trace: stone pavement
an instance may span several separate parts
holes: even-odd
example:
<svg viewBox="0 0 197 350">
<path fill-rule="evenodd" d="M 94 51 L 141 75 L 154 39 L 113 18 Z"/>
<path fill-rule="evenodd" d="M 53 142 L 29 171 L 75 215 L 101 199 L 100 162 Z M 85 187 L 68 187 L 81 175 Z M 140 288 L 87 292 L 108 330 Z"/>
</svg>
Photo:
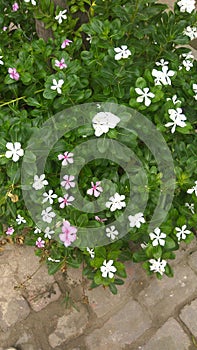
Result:
<svg viewBox="0 0 197 350">
<path fill-rule="evenodd" d="M 82 276 L 82 270 L 70 268 L 65 273 L 59 272 L 53 276 L 49 276 L 45 265 L 39 264 L 39 258 L 34 255 L 34 248 L 8 244 L 0 252 L 0 269 L 1 277 L 0 300 L 0 350 L 10 346 L 15 346 L 20 350 L 138 350 L 197 350 L 197 243 L 196 239 L 188 246 L 182 244 L 176 258 L 172 263 L 175 274 L 174 278 L 165 277 L 160 281 L 153 276 L 147 277 L 140 264 L 126 263 L 128 277 L 124 285 L 119 287 L 119 293 L 115 296 L 110 293 L 108 289 L 101 287 L 91 290 L 87 289 L 89 284 Z"/>
</svg>

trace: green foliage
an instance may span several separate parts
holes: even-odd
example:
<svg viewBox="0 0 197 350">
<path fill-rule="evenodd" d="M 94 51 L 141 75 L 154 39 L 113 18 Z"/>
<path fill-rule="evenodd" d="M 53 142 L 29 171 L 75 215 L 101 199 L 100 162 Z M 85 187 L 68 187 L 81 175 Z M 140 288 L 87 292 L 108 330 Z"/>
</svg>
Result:
<svg viewBox="0 0 197 350">
<path fill-rule="evenodd" d="M 150 260 L 168 260 L 176 258 L 174 252 L 178 249 L 180 241 L 190 242 L 196 233 L 197 213 L 197 198 L 195 190 L 190 194 L 186 191 L 193 187 L 197 178 L 196 138 L 197 122 L 196 114 L 197 108 L 193 84 L 197 84 L 196 60 L 188 71 L 184 65 L 182 54 L 188 53 L 190 49 L 180 46 L 189 44 L 189 38 L 183 32 L 187 26 L 196 26 L 196 13 L 181 12 L 176 3 L 174 11 L 166 11 L 166 5 L 159 4 L 154 0 L 107 0 L 85 1 L 67 0 L 67 18 L 60 24 L 55 18 L 63 8 L 55 7 L 52 0 L 37 1 L 37 6 L 19 0 L 19 11 L 12 11 L 12 2 L 2 0 L 0 4 L 0 26 L 1 42 L 0 55 L 4 64 L 0 66 L 0 234 L 5 237 L 8 226 L 14 228 L 13 241 L 22 234 L 26 244 L 35 245 L 38 236 L 45 240 L 45 248 L 37 250 L 37 254 L 46 260 L 50 274 L 69 266 L 77 268 L 83 263 L 83 274 L 92 281 L 91 289 L 99 285 L 108 286 L 113 295 L 118 293 L 117 286 L 124 283 L 123 279 L 127 277 L 124 262 L 130 260 L 142 263 L 148 274 L 152 273 Z M 170 149 L 173 158 L 176 178 L 176 188 L 173 202 L 168 214 L 160 228 L 166 234 L 165 245 L 154 246 L 150 236 L 149 223 L 157 203 L 163 176 L 151 151 L 139 140 L 136 131 L 132 133 L 118 126 L 107 133 L 106 137 L 112 141 L 117 140 L 125 145 L 138 157 L 144 168 L 143 175 L 136 171 L 132 178 L 132 185 L 148 195 L 148 203 L 144 213 L 146 220 L 139 228 L 128 228 L 128 232 L 118 232 L 122 236 L 117 240 L 109 239 L 109 245 L 94 248 L 95 257 L 91 257 L 86 248 L 66 247 L 56 240 L 45 237 L 43 232 L 34 234 L 35 226 L 23 201 L 21 182 L 21 158 L 16 162 L 5 156 L 7 142 L 20 142 L 24 151 L 31 135 L 43 125 L 50 117 L 66 108 L 87 102 L 111 102 L 130 107 L 144 114 L 162 134 Z M 86 194 L 91 182 L 110 180 L 115 192 L 124 194 L 127 202 L 131 188 L 127 172 L 119 165 L 105 157 L 105 137 L 99 137 L 97 141 L 97 148 L 103 155 L 103 159 L 92 160 L 82 167 L 78 182 L 80 193 L 86 200 L 86 209 L 90 205 L 96 205 L 96 200 Z M 60 174 L 60 165 L 57 156 L 66 150 L 70 152 L 77 145 L 84 141 L 84 137 L 89 140 L 94 139 L 94 131 L 91 125 L 85 125 L 62 136 L 50 152 L 45 169 L 50 188 L 60 197 L 62 192 L 59 180 Z M 92 212 L 86 213 L 69 205 L 64 212 L 64 216 L 74 225 L 81 228 L 104 228 L 106 223 L 96 221 Z M 152 69 L 161 70 L 161 66 L 155 64 L 161 60 L 168 61 L 169 69 L 174 71 L 170 84 L 155 85 Z M 181 108 L 187 119 L 185 127 L 177 126 L 174 134 L 164 125 L 169 122 L 169 109 Z M 51 34 L 47 41 L 36 36 L 35 19 L 42 21 Z M 148 88 L 154 95 L 149 106 L 139 100 L 139 95 L 136 90 Z M 113 212 L 105 209 L 98 215 L 112 225 L 114 220 L 121 215 L 119 211 Z M 113 277 L 103 277 L 101 267 L 111 259 L 116 270 Z M 114 48 L 126 45 L 130 52 L 129 58 L 116 60 Z M 119 146 L 114 146 L 113 152 L 131 168 L 136 167 Z M 27 172 L 31 175 L 32 169 L 36 169 L 36 157 L 34 153 L 26 151 L 29 161 Z M 192 232 L 185 237 L 178 239 L 176 227 L 180 228 L 185 225 Z M 21 77 L 16 81 L 9 76 L 8 68 L 15 68 Z M 51 88 L 55 81 L 63 80 L 61 93 Z M 172 278 L 173 272 L 168 262 L 165 267 L 165 274 Z M 16 224 L 16 218 L 19 214 L 26 219 L 26 223 Z M 63 59 L 66 65 L 62 70 L 57 66 L 56 62 Z M 63 48 L 62 43 L 67 39 L 73 41 Z M 175 103 L 172 98 L 175 94 L 179 101 Z M 135 244 L 134 253 L 131 249 L 131 242 Z M 163 274 L 157 272 L 156 277 L 161 278 Z M 58 210 L 60 205 L 56 202 L 54 206 Z M 144 177 L 148 178 L 144 187 Z M 145 244 L 142 250 L 139 244 Z"/>
</svg>

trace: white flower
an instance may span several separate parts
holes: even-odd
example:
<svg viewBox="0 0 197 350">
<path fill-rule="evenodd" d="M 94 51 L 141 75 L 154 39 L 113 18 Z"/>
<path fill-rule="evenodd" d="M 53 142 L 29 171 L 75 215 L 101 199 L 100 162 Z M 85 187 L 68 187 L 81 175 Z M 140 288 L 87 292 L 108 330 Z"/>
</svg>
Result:
<svg viewBox="0 0 197 350">
<path fill-rule="evenodd" d="M 193 63 L 194 57 L 191 51 L 187 53 L 183 53 L 180 57 L 182 57 L 185 59 L 182 61 L 184 68 L 185 66 L 186 71 L 188 71 L 193 67 Z M 179 69 L 182 69 L 182 66 L 180 66 Z"/>
<path fill-rule="evenodd" d="M 48 194 L 47 192 L 43 193 L 43 197 L 45 197 L 42 202 L 43 203 L 47 202 L 48 200 L 50 204 L 53 204 L 53 199 L 57 198 L 57 195 L 54 193 L 53 195 L 53 190 L 49 190 Z"/>
<path fill-rule="evenodd" d="M 190 203 L 185 203 L 185 205 L 192 213 L 193 215 L 195 213 L 194 208 L 194 203 L 188 204 Z"/>
<path fill-rule="evenodd" d="M 112 278 L 114 277 L 114 273 L 115 273 L 117 269 L 113 266 L 113 260 L 109 260 L 108 262 L 105 260 L 104 259 L 103 266 L 100 267 L 100 269 L 102 273 L 102 277 L 106 278 L 107 277 Z"/>
<path fill-rule="evenodd" d="M 121 48 L 119 47 L 114 48 L 115 53 L 116 51 L 115 60 L 119 60 L 123 58 L 124 58 L 124 59 L 129 57 L 131 54 L 130 50 L 126 48 L 128 47 L 126 45 L 122 45 Z"/>
<path fill-rule="evenodd" d="M 51 87 L 52 90 L 58 90 L 56 91 L 60 94 L 62 93 L 61 88 L 64 83 L 64 81 L 65 80 L 61 79 L 57 81 L 56 79 L 53 79 L 53 85 Z"/>
<path fill-rule="evenodd" d="M 186 227 L 187 229 L 186 225 L 183 225 L 182 228 L 178 228 L 178 227 L 175 228 L 177 232 L 176 235 L 178 239 L 178 241 L 186 239 L 186 235 L 189 234 L 191 234 L 191 231 L 187 230 Z"/>
<path fill-rule="evenodd" d="M 60 24 L 64 21 L 61 19 L 67 19 L 67 15 L 65 14 L 67 11 L 67 9 L 64 10 L 59 12 L 59 13 L 55 18 L 58 22 Z"/>
<path fill-rule="evenodd" d="M 116 210 L 116 209 L 120 209 L 119 210 L 123 208 L 124 207 L 126 207 L 126 203 L 124 202 L 125 196 L 126 195 L 121 195 L 117 193 L 115 193 L 114 196 L 110 197 L 108 202 L 105 203 L 107 204 L 105 204 L 108 209 L 109 207 L 111 212 L 112 210 L 112 212 Z"/>
<path fill-rule="evenodd" d="M 4 57 L 2 56 L 0 56 L 0 65 L 4 65 L 4 63 L 1 59 Z"/>
<path fill-rule="evenodd" d="M 116 235 L 117 237 L 119 233 L 116 229 L 115 226 L 111 226 L 111 227 L 108 228 L 107 226 L 106 231 L 106 236 L 112 239 L 113 241 L 116 237 Z"/>
<path fill-rule="evenodd" d="M 197 181 L 195 181 L 195 185 L 191 188 L 187 190 L 187 193 L 192 194 L 194 191 L 196 196 L 197 196 Z"/>
<path fill-rule="evenodd" d="M 95 255 L 94 249 L 93 248 L 91 249 L 87 247 L 86 249 L 88 253 L 89 253 L 91 258 L 94 259 Z"/>
<path fill-rule="evenodd" d="M 185 127 L 187 123 L 183 122 L 187 119 L 185 115 L 183 114 L 182 113 L 182 109 L 180 108 L 175 109 L 177 110 L 173 109 L 169 109 L 168 112 L 170 115 L 170 120 L 171 118 L 172 122 L 167 122 L 169 123 L 165 124 L 165 127 L 169 127 L 172 126 L 171 133 L 174 133 L 176 128 L 176 126 Z"/>
<path fill-rule="evenodd" d="M 190 40 L 192 40 L 196 38 L 197 38 L 197 27 L 193 27 L 187 26 L 183 33 L 184 34 L 190 38 Z"/>
<path fill-rule="evenodd" d="M 36 6 L 34 5 L 36 5 L 36 1 L 35 0 L 31 0 L 32 5 Z M 23 0 L 27 3 L 29 3 L 31 1 L 29 0 Z"/>
<path fill-rule="evenodd" d="M 150 270 L 156 273 L 157 272 L 161 274 L 162 276 L 165 271 L 165 267 L 167 263 L 167 261 L 165 260 L 161 260 L 160 262 L 160 257 L 158 260 L 152 259 L 149 260 L 150 264 L 151 264 L 150 266 Z"/>
<path fill-rule="evenodd" d="M 168 66 L 169 62 L 164 60 L 165 59 L 161 59 L 158 63 L 157 61 L 156 64 L 158 66 Z"/>
<path fill-rule="evenodd" d="M 141 103 L 142 102 L 144 101 L 145 106 L 147 106 L 148 107 L 151 103 L 151 98 L 153 98 L 156 96 L 151 92 L 149 92 L 149 88 L 145 88 L 141 89 L 139 88 L 135 88 L 136 93 L 142 96 L 137 97 L 137 100 L 136 101 Z"/>
<path fill-rule="evenodd" d="M 152 76 L 157 78 L 154 81 L 156 86 L 157 85 L 171 85 L 171 81 L 170 77 L 173 76 L 174 76 L 175 72 L 171 70 L 168 70 L 168 66 L 162 66 L 162 71 L 159 71 L 155 69 L 152 70 Z"/>
<path fill-rule="evenodd" d="M 34 230 L 34 234 L 40 234 L 42 231 L 36 226 Z"/>
<path fill-rule="evenodd" d="M 161 231 L 157 226 L 154 230 L 154 232 L 149 233 L 150 238 L 152 241 L 152 245 L 155 246 L 159 246 L 157 245 L 164 246 L 165 244 L 165 239 L 163 238 L 166 238 L 166 234 L 162 232 Z"/>
<path fill-rule="evenodd" d="M 46 227 L 45 232 L 44 230 L 45 234 L 44 237 L 49 239 L 49 241 L 52 237 L 52 234 L 54 234 L 54 232 L 52 229 L 50 232 L 50 227 Z"/>
<path fill-rule="evenodd" d="M 88 36 L 86 39 L 88 42 L 89 40 L 90 45 L 92 41 L 92 37 L 89 33 Z"/>
<path fill-rule="evenodd" d="M 193 84 L 193 86 L 192 86 L 195 94 L 196 94 L 194 97 L 196 101 L 197 99 L 197 84 Z"/>
<path fill-rule="evenodd" d="M 173 96 L 174 97 L 165 99 L 168 101 L 172 101 L 175 106 L 177 103 L 181 103 L 181 101 L 179 100 L 177 100 L 177 95 L 173 95 Z"/>
<path fill-rule="evenodd" d="M 114 129 L 119 122 L 121 120 L 118 117 L 110 112 L 99 112 L 93 117 L 92 121 L 93 127 L 95 131 L 95 136 L 99 137 L 100 136 L 104 133 L 106 133 L 110 130 L 108 129 Z"/>
<path fill-rule="evenodd" d="M 35 190 L 39 190 L 43 188 L 46 185 L 48 185 L 48 181 L 45 178 L 45 174 L 41 174 L 43 175 L 40 175 L 40 177 L 37 175 L 34 176 L 34 181 L 32 186 Z"/>
<path fill-rule="evenodd" d="M 146 222 L 145 221 L 145 220 L 143 216 L 143 213 L 140 212 L 138 213 L 133 216 L 132 215 L 128 216 L 129 221 L 131 222 L 129 224 L 131 228 L 135 227 L 140 228 L 141 224 Z"/>
<path fill-rule="evenodd" d="M 52 209 L 52 207 L 47 207 L 46 209 L 42 211 L 41 216 L 42 216 L 42 220 L 45 222 L 50 223 L 52 222 L 52 220 L 56 215 L 55 213 L 51 211 Z"/>
<path fill-rule="evenodd" d="M 182 12 L 186 12 L 191 13 L 194 9 L 195 11 L 195 0 L 179 0 L 181 1 L 177 2 L 177 4 L 180 8 L 181 13 Z"/>
<path fill-rule="evenodd" d="M 18 224 L 19 225 L 22 223 L 26 223 L 26 220 L 23 218 L 25 217 L 23 217 L 19 214 L 18 213 L 16 220 L 16 221 Z"/>
<path fill-rule="evenodd" d="M 5 156 L 7 158 L 12 158 L 13 161 L 16 162 L 20 159 L 18 158 L 21 157 L 24 155 L 24 151 L 21 147 L 21 144 L 19 142 L 15 142 L 13 143 L 9 142 L 6 145 L 6 149 L 7 147 L 8 151 L 6 151 Z"/>
</svg>

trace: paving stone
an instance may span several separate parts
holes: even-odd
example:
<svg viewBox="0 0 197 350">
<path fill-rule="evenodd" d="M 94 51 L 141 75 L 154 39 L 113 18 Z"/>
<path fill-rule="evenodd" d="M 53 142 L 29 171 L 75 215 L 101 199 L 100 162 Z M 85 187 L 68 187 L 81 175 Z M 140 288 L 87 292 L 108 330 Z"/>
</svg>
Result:
<svg viewBox="0 0 197 350">
<path fill-rule="evenodd" d="M 162 280 L 153 279 L 148 287 L 141 291 L 138 297 L 140 304 L 146 307 L 151 315 L 155 322 L 159 322 L 160 323 L 173 314 L 174 309 L 181 304 L 195 292 L 197 287 L 197 279 L 195 274 L 188 265 L 182 263 L 174 267 L 174 278 L 169 278 L 165 275 Z"/>
<path fill-rule="evenodd" d="M 191 349 L 191 343 L 189 338 L 176 320 L 172 318 L 170 318 L 156 333 L 148 342 L 145 346 L 139 347 L 139 349 L 146 350 L 187 350 Z"/>
<path fill-rule="evenodd" d="M 132 284 L 138 277 L 138 281 L 142 276 L 146 278 L 145 274 L 140 265 L 135 264 L 132 262 L 126 262 L 125 265 L 127 274 L 127 278 L 123 280 L 125 285 L 117 286 L 118 291 L 118 295 L 113 295 L 108 288 L 104 288 L 101 286 L 92 290 L 88 289 L 85 292 L 88 298 L 89 304 L 98 317 L 102 317 L 116 308 L 123 303 L 127 296 L 130 292 L 132 288 Z"/>
<path fill-rule="evenodd" d="M 197 273 L 197 251 L 193 253 L 188 257 L 188 262 L 191 268 Z"/>
<path fill-rule="evenodd" d="M 82 334 L 87 325 L 88 321 L 88 313 L 84 305 L 76 305 L 79 310 L 78 312 L 76 309 L 67 310 L 66 314 L 61 317 L 58 319 L 56 328 L 53 333 L 50 334 L 48 340 L 49 338 L 49 344 L 50 344 L 52 348 L 54 348 L 61 345 L 65 342 L 67 342 L 76 337 Z"/>
<path fill-rule="evenodd" d="M 27 299 L 29 303 L 33 310 L 38 312 L 52 302 L 57 300 L 60 297 L 61 293 L 57 283 L 55 281 L 54 276 L 49 276 L 46 265 L 41 265 L 39 262 L 39 258 L 35 256 L 34 249 L 31 247 L 25 246 L 27 247 L 15 247 L 10 254 L 11 254 L 9 261 L 11 268 L 15 273 L 18 283 L 25 286 L 21 290 L 22 295 Z"/>
<path fill-rule="evenodd" d="M 1 318 L 0 326 L 0 330 L 7 331 L 9 327 L 13 326 L 17 323 L 25 319 L 30 313 L 30 309 L 25 299 L 23 298 L 18 290 L 14 289 L 17 283 L 15 277 L 14 279 L 13 273 L 9 265 L 5 264 L 3 265 L 1 260 L 0 271 L 1 269 L 1 277 L 0 300 L 0 320 Z"/>
<path fill-rule="evenodd" d="M 123 307 L 104 324 L 102 328 L 94 330 L 91 334 L 86 337 L 85 341 L 87 346 L 87 350 L 105 350 L 114 349 L 118 350 L 123 349 L 126 345 L 130 345 L 140 336 L 151 326 L 151 321 L 146 311 L 142 309 L 140 305 L 134 300 L 130 299 Z"/>
<path fill-rule="evenodd" d="M 193 300 L 190 305 L 186 305 L 181 311 L 180 316 L 181 319 L 189 329 L 192 334 L 196 337 L 197 337 L 197 299 Z"/>
</svg>

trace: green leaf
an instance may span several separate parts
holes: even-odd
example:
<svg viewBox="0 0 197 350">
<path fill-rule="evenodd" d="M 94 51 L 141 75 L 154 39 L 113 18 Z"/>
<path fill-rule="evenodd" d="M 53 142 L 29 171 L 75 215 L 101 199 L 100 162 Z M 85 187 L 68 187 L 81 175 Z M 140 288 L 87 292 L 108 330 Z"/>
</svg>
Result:
<svg viewBox="0 0 197 350">
<path fill-rule="evenodd" d="M 110 283 L 109 286 L 110 291 L 115 295 L 116 295 L 118 291 L 116 285 L 114 283 Z"/>
</svg>

